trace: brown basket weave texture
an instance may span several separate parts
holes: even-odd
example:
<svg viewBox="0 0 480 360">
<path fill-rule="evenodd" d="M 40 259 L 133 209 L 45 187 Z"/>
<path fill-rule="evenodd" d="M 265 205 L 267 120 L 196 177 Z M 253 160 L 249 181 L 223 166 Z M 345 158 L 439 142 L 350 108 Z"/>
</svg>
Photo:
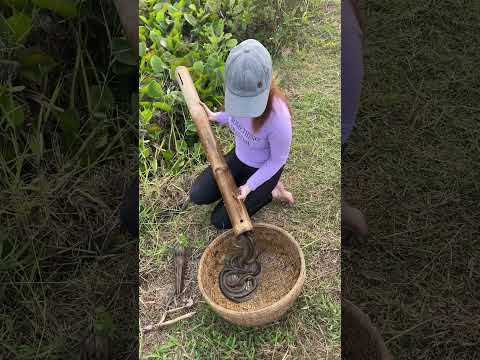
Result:
<svg viewBox="0 0 480 360">
<path fill-rule="evenodd" d="M 342 299 L 342 360 L 392 360 L 391 355 L 386 347 L 384 342 L 377 329 L 372 323 L 367 315 L 351 302 L 346 299 Z"/>
<path fill-rule="evenodd" d="M 223 307 L 213 301 L 211 295 L 211 285 L 207 280 L 212 271 L 214 264 L 223 261 L 219 248 L 224 253 L 231 250 L 229 240 L 234 237 L 234 232 L 230 230 L 222 234 L 211 243 L 204 252 L 201 258 L 198 271 L 198 281 L 199 287 L 204 299 L 216 313 L 229 322 L 237 325 L 250 327 L 261 326 L 271 323 L 281 318 L 289 309 L 293 304 L 299 295 L 303 286 L 305 279 L 305 262 L 302 250 L 292 236 L 288 233 L 280 228 L 273 225 L 259 223 L 254 225 L 254 235 L 256 240 L 257 248 L 268 251 L 269 248 L 280 248 L 291 256 L 298 268 L 298 278 L 289 292 L 274 303 L 258 310 L 246 311 L 234 311 Z"/>
</svg>

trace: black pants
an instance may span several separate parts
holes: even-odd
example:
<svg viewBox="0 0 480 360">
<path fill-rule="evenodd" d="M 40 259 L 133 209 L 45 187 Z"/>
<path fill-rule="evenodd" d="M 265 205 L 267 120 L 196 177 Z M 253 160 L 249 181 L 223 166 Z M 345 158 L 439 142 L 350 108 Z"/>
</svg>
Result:
<svg viewBox="0 0 480 360">
<path fill-rule="evenodd" d="M 192 202 L 198 205 L 204 205 L 213 203 L 221 198 L 221 194 L 216 183 L 211 167 L 208 167 L 201 173 L 192 186 L 190 197 Z M 257 212 L 263 207 L 272 201 L 272 191 L 277 184 L 283 171 L 283 166 L 275 175 L 249 194 L 245 200 L 245 205 L 250 217 Z M 242 186 L 258 169 L 253 167 L 248 166 L 240 161 L 237 157 L 234 150 L 233 150 L 225 156 L 225 160 L 238 187 Z M 217 229 L 228 229 L 232 227 L 225 207 L 223 201 L 220 201 L 213 210 L 211 217 L 211 222 Z"/>
</svg>

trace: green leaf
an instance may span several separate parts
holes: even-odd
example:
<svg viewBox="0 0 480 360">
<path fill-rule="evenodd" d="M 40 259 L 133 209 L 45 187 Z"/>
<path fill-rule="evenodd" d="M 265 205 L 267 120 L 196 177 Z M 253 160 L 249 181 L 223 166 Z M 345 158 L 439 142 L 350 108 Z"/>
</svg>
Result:
<svg viewBox="0 0 480 360">
<path fill-rule="evenodd" d="M 188 246 L 189 242 L 189 238 L 184 234 L 180 234 L 178 241 L 179 241 L 180 246 L 183 246 L 181 247 L 186 248 Z"/>
<path fill-rule="evenodd" d="M 21 66 L 20 70 L 22 77 L 23 77 L 38 84 L 41 84 L 45 78 L 45 74 L 53 70 L 57 65 L 54 59 L 49 55 L 39 49 L 33 48 L 28 48 L 19 50 L 17 55 Z"/>
<path fill-rule="evenodd" d="M 139 45 L 139 55 L 140 57 L 144 57 L 147 49 L 145 42 L 140 42 Z"/>
<path fill-rule="evenodd" d="M 164 38 L 160 38 L 159 40 L 159 44 L 166 49 L 168 49 L 167 40 Z"/>
<path fill-rule="evenodd" d="M 49 55 L 40 49 L 30 48 L 23 50 L 19 51 L 18 56 L 20 62 L 22 66 L 27 67 L 32 67 L 40 65 L 46 69 L 52 69 L 56 64 L 55 60 Z"/>
<path fill-rule="evenodd" d="M 151 119 L 153 115 L 153 111 L 149 109 L 145 109 L 140 113 L 141 117 L 141 121 L 142 120 L 146 123 L 148 123 Z"/>
<path fill-rule="evenodd" d="M 197 21 L 194 16 L 188 13 L 184 14 L 184 17 L 187 22 L 192 26 L 195 27 L 197 25 Z"/>
<path fill-rule="evenodd" d="M 78 112 L 75 108 L 71 108 L 61 112 L 56 112 L 57 121 L 58 120 L 63 131 L 68 134 L 74 134 L 79 132 L 80 126 L 80 117 Z"/>
<path fill-rule="evenodd" d="M 95 111 L 97 112 L 93 112 L 93 117 L 99 119 L 104 119 L 104 121 L 107 117 L 106 113 L 102 111 Z"/>
<path fill-rule="evenodd" d="M 188 147 L 188 146 L 185 140 L 182 139 L 177 142 L 177 152 L 181 152 L 182 153 L 186 151 Z"/>
<path fill-rule="evenodd" d="M 28 0 L 0 0 L 0 4 L 2 4 L 2 2 L 7 5 L 12 6 L 18 9 L 24 9 L 27 4 L 28 6 Z"/>
<path fill-rule="evenodd" d="M 156 158 L 155 157 L 151 159 L 150 162 L 153 172 L 156 173 L 158 169 L 158 162 Z"/>
<path fill-rule="evenodd" d="M 47 9 L 63 17 L 69 18 L 76 17 L 78 13 L 77 4 L 74 0 L 32 0 L 33 4 L 40 8 Z"/>
<path fill-rule="evenodd" d="M 158 125 L 159 124 L 153 123 L 147 129 L 148 134 L 152 137 L 155 138 L 160 135 L 163 131 Z"/>
<path fill-rule="evenodd" d="M 155 55 L 151 58 L 150 62 L 150 66 L 151 65 L 153 69 L 155 74 L 159 74 L 163 72 L 166 68 L 167 69 L 169 68 L 165 65 L 160 57 L 156 55 Z"/>
<path fill-rule="evenodd" d="M 141 149 L 141 154 L 142 154 L 144 158 L 148 158 L 150 154 L 150 149 L 147 147 L 145 147 Z"/>
<path fill-rule="evenodd" d="M 194 153 L 198 154 L 202 154 L 203 153 L 203 149 L 201 143 L 195 143 L 194 146 Z"/>
<path fill-rule="evenodd" d="M 174 155 L 172 151 L 168 150 L 167 150 L 162 153 L 162 157 L 167 161 L 168 161 L 172 160 L 173 156 Z"/>
<path fill-rule="evenodd" d="M 154 1 L 155 5 L 153 6 L 153 10 L 157 11 L 162 12 L 164 13 L 168 8 L 169 7 L 169 3 L 167 2 L 158 2 Z"/>
<path fill-rule="evenodd" d="M 121 63 L 128 65 L 135 66 L 137 65 L 137 61 L 127 40 L 123 38 L 113 38 L 112 41 L 112 55 Z"/>
<path fill-rule="evenodd" d="M 155 19 L 158 23 L 162 23 L 164 21 L 165 17 L 164 12 L 162 11 L 160 11 L 156 13 Z"/>
<path fill-rule="evenodd" d="M 155 108 L 159 109 L 165 112 L 171 112 L 172 110 L 172 106 L 164 102 L 155 102 L 154 107 L 155 105 Z"/>
<path fill-rule="evenodd" d="M 233 9 L 233 15 L 240 15 L 244 10 L 242 5 L 240 4 L 236 6 Z"/>
<path fill-rule="evenodd" d="M 215 23 L 214 28 L 215 35 L 219 37 L 223 35 L 224 25 L 223 19 Z"/>
<path fill-rule="evenodd" d="M 37 69 L 33 68 L 25 68 L 27 69 L 22 69 L 20 73 L 22 77 L 30 81 L 32 81 L 38 84 L 41 84 L 42 80 L 42 75 L 38 68 Z"/>
<path fill-rule="evenodd" d="M 189 9 L 193 10 L 191 11 L 196 11 L 196 7 L 195 4 L 190 4 L 189 7 Z"/>
<path fill-rule="evenodd" d="M 90 96 L 92 105 L 94 110 L 98 112 L 106 111 L 112 108 L 114 103 L 114 98 L 113 94 L 110 89 L 106 86 L 91 86 L 89 92 L 90 90 Z"/>
<path fill-rule="evenodd" d="M 171 33 L 167 38 L 166 41 L 166 47 L 167 49 L 172 51 L 175 52 L 175 42 L 174 38 Z"/>
<path fill-rule="evenodd" d="M 204 68 L 204 65 L 202 61 L 196 61 L 193 65 L 193 70 L 199 73 L 202 73 Z"/>
<path fill-rule="evenodd" d="M 232 48 L 236 46 L 238 42 L 236 39 L 231 39 L 227 41 L 226 44 L 228 48 Z"/>
<path fill-rule="evenodd" d="M 17 43 L 21 43 L 25 41 L 32 28 L 32 24 L 33 22 L 32 18 L 28 15 L 21 12 L 17 12 L 16 14 L 6 19 L 6 23 L 7 27 L 14 36 Z"/>
<path fill-rule="evenodd" d="M 149 82 L 149 83 L 146 87 L 146 92 L 145 92 L 149 97 L 154 98 L 159 98 L 163 96 L 164 94 L 163 88 L 162 87 L 157 81 L 153 80 Z"/>
<path fill-rule="evenodd" d="M 190 120 L 186 122 L 185 127 L 185 134 L 189 135 L 198 133 L 195 125 L 193 121 Z"/>
<path fill-rule="evenodd" d="M 165 51 L 162 55 L 162 59 L 167 63 L 171 63 L 175 61 L 177 59 L 173 54 L 168 51 Z"/>
<path fill-rule="evenodd" d="M 149 34 L 149 37 L 151 41 L 160 45 L 160 41 L 162 38 L 161 34 L 158 30 L 154 29 L 152 29 Z"/>
</svg>

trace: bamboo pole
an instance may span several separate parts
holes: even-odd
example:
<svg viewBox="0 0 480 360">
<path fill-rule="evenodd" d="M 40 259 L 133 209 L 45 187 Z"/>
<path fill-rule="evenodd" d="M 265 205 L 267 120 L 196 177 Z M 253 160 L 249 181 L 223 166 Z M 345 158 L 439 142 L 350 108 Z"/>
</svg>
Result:
<svg viewBox="0 0 480 360">
<path fill-rule="evenodd" d="M 219 147 L 211 127 L 207 114 L 200 104 L 200 100 L 190 75 L 186 67 L 181 66 L 176 69 L 176 78 L 184 97 L 193 121 L 196 125 L 197 131 L 211 167 L 216 181 L 223 198 L 224 204 L 231 222 L 233 230 L 237 236 L 245 232 L 254 229 L 243 201 L 237 199 L 238 189 L 224 158 L 223 153 Z"/>
</svg>

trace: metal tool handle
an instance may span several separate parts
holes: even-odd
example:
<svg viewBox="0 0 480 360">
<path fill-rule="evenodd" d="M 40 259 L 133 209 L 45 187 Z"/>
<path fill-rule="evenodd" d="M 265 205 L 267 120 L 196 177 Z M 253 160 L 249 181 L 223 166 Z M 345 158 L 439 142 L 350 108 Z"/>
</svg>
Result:
<svg viewBox="0 0 480 360">
<path fill-rule="evenodd" d="M 186 67 L 181 66 L 176 69 L 176 78 L 186 102 L 193 121 L 196 125 L 197 131 L 211 167 L 216 181 L 220 191 L 234 232 L 237 236 L 245 232 L 254 229 L 243 201 L 237 199 L 238 189 L 229 169 L 226 163 L 222 152 L 218 145 L 206 113 L 204 109 L 200 104 L 200 100 L 190 75 Z"/>
</svg>

